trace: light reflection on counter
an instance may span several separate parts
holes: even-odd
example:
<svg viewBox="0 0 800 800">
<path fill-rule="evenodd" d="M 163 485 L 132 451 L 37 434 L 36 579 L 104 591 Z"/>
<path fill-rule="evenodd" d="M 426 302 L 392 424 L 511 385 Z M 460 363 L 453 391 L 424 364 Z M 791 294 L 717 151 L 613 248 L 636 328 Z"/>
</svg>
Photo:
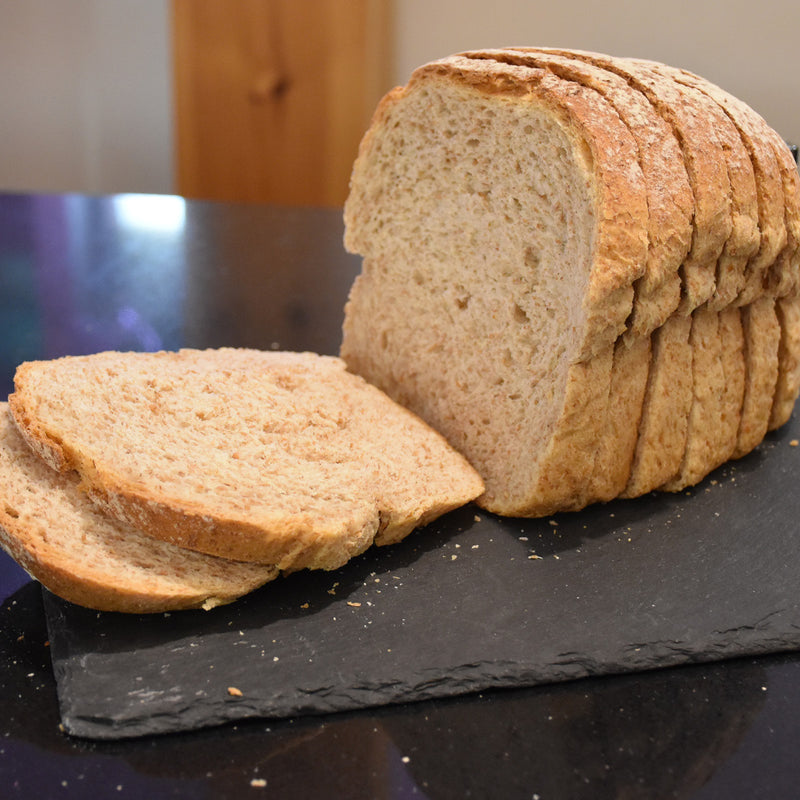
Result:
<svg viewBox="0 0 800 800">
<path fill-rule="evenodd" d="M 122 194 L 114 197 L 112 201 L 117 221 L 121 227 L 135 229 L 144 233 L 162 233 L 179 235 L 183 233 L 186 217 L 186 203 L 183 198 L 171 195 Z"/>
</svg>

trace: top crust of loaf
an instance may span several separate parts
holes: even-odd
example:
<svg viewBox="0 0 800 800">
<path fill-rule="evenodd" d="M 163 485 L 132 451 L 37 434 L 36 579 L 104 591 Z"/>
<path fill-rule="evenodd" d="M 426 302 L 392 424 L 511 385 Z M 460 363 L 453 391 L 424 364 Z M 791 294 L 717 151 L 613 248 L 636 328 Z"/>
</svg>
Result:
<svg viewBox="0 0 800 800">
<path fill-rule="evenodd" d="M 479 476 L 440 435 L 357 376 L 348 373 L 340 359 L 315 355 L 225 349 L 208 351 L 183 350 L 177 353 L 106 353 L 23 364 L 18 368 L 10 407 L 18 427 L 35 451 L 60 471 L 76 469 L 90 498 L 104 511 L 157 538 L 195 550 L 237 560 L 275 564 L 281 569 L 336 568 L 371 544 L 396 542 L 417 526 L 477 497 L 484 490 Z"/>
</svg>

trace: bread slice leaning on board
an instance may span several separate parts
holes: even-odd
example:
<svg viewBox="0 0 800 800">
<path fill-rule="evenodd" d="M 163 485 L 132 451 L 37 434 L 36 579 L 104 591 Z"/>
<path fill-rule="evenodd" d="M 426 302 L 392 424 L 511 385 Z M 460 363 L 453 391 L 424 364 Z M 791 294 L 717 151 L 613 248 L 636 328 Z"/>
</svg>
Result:
<svg viewBox="0 0 800 800">
<path fill-rule="evenodd" d="M 8 405 L 20 436 L 6 426 L 0 446 L 0 470 L 5 473 L 0 492 L 0 543 L 36 577 L 62 595 L 88 605 L 119 610 L 154 610 L 174 603 L 143 578 L 151 568 L 155 585 L 174 579 L 172 573 L 196 572 L 195 583 L 202 587 L 219 570 L 229 585 L 185 604 L 214 605 L 207 597 L 231 599 L 282 572 L 304 568 L 335 569 L 373 544 L 389 544 L 481 494 L 484 486 L 476 471 L 429 426 L 344 367 L 341 359 L 313 354 L 223 349 L 151 353 L 105 353 L 20 364 Z M 101 585 L 113 592 L 113 571 L 130 560 L 132 585 L 142 579 L 141 596 L 120 591 L 107 602 Z M 143 595 L 153 595 L 149 609 Z"/>
<path fill-rule="evenodd" d="M 341 355 L 348 366 L 437 428 L 478 469 L 487 487 L 478 504 L 501 515 L 539 516 L 659 489 L 675 491 L 696 483 L 726 460 L 746 454 L 790 417 L 800 386 L 800 320 L 798 236 L 800 199 L 796 168 L 787 145 L 753 110 L 701 77 L 652 62 L 578 51 L 526 48 L 466 52 L 424 65 L 382 100 L 360 145 L 345 209 L 345 246 L 364 260 L 346 306 Z M 670 153 L 679 161 L 659 170 L 652 152 Z"/>
</svg>

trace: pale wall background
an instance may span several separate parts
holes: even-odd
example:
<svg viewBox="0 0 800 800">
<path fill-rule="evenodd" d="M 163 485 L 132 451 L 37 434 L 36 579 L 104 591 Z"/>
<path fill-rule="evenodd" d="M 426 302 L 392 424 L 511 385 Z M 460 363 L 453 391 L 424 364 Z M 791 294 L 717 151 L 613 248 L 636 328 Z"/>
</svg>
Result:
<svg viewBox="0 0 800 800">
<path fill-rule="evenodd" d="M 0 190 L 107 192 L 170 192 L 173 188 L 172 134 L 168 0 L 0 0 Z M 394 83 L 403 83 L 415 65 L 459 50 L 512 44 L 575 47 L 660 60 L 699 72 L 753 105 L 784 137 L 800 143 L 800 0 L 673 0 L 663 3 L 641 0 L 395 0 Z"/>
</svg>

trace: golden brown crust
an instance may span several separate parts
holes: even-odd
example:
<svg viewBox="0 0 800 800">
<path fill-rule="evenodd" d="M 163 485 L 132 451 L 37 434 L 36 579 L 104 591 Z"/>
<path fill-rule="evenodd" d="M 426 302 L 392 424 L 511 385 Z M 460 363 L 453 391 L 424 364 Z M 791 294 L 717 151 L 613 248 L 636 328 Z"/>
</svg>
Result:
<svg viewBox="0 0 800 800">
<path fill-rule="evenodd" d="M 761 443 L 768 429 L 778 378 L 778 366 L 781 331 L 776 313 L 775 300 L 772 296 L 762 296 L 742 309 L 745 348 L 746 370 L 745 389 L 736 448 L 733 454 L 735 458 L 743 457 Z"/>
<path fill-rule="evenodd" d="M 654 335 L 652 356 L 636 450 L 628 483 L 621 497 L 634 497 L 644 494 L 663 485 L 678 473 L 685 450 L 689 415 L 693 397 L 692 374 L 692 350 L 689 340 L 691 328 L 691 317 L 674 315 Z"/>
<path fill-rule="evenodd" d="M 698 111 L 695 97 L 682 86 L 664 77 L 646 66 L 629 59 L 616 58 L 577 50 L 575 56 L 617 73 L 627 80 L 631 86 L 645 94 L 657 111 L 671 124 L 680 143 L 695 199 L 694 233 L 691 250 L 683 266 L 683 294 L 680 312 L 687 314 L 714 295 L 717 261 L 731 232 L 730 183 L 724 156 L 713 129 L 704 115 Z"/>
<path fill-rule="evenodd" d="M 604 502 L 617 497 L 626 487 L 630 478 L 638 437 L 638 431 L 644 407 L 644 400 L 651 363 L 651 337 L 647 336 L 621 337 L 615 346 L 611 381 L 610 398 L 606 415 L 606 422 L 598 454 L 596 458 L 589 494 L 593 502 L 597 501 Z"/>
<path fill-rule="evenodd" d="M 758 200 L 754 169 L 750 156 L 739 131 L 722 107 L 711 96 L 682 79 L 680 71 L 652 61 L 634 60 L 633 62 L 677 84 L 684 95 L 694 106 L 698 115 L 704 117 L 716 137 L 724 157 L 730 186 L 731 216 L 731 230 L 717 263 L 714 295 L 708 299 L 709 307 L 715 311 L 725 308 L 735 301 L 744 287 L 746 266 L 759 247 L 760 243 Z"/>
<path fill-rule="evenodd" d="M 759 248 L 750 258 L 746 267 L 744 285 L 736 302 L 739 306 L 745 306 L 760 296 L 764 289 L 765 277 L 787 245 L 786 202 L 781 165 L 775 148 L 771 143 L 774 132 L 760 116 L 749 106 L 711 82 L 688 71 L 672 69 L 671 73 L 675 79 L 704 93 L 718 103 L 736 127 L 749 154 L 756 179 L 759 232 Z"/>
<path fill-rule="evenodd" d="M 730 459 L 736 447 L 744 397 L 746 373 L 744 333 L 740 309 L 734 306 L 719 312 L 719 324 L 724 380 L 721 415 L 718 422 L 721 447 L 721 463 Z"/>
<path fill-rule="evenodd" d="M 781 331 L 779 347 L 778 374 L 774 399 L 770 415 L 769 429 L 774 430 L 786 423 L 790 418 L 800 390 L 800 295 L 793 294 L 787 297 L 779 298 L 776 302 L 776 311 Z"/>
<path fill-rule="evenodd" d="M 726 377 L 724 371 L 718 312 L 711 310 L 707 305 L 693 312 L 689 343 L 692 350 L 692 401 L 689 413 L 685 447 L 679 472 L 661 488 L 670 491 L 677 491 L 696 483 L 725 460 L 722 453 L 726 443 L 721 441 L 722 427 L 720 423 L 723 415 L 723 401 Z"/>
</svg>

